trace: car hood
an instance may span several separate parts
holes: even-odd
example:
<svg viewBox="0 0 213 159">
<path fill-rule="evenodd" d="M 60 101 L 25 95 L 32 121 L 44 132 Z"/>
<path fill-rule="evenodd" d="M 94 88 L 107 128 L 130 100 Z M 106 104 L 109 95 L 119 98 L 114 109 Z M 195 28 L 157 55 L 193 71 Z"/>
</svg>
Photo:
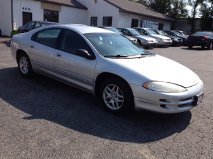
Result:
<svg viewBox="0 0 213 159">
<path fill-rule="evenodd" d="M 176 36 L 168 35 L 169 38 L 174 39 L 182 39 Z"/>
<path fill-rule="evenodd" d="M 171 39 L 169 37 L 161 35 L 153 34 L 152 37 L 154 37 L 159 38 L 164 40 L 169 39 Z"/>
<path fill-rule="evenodd" d="M 137 39 L 131 36 L 129 36 L 125 35 L 125 37 L 131 40 L 137 40 Z"/>
<path fill-rule="evenodd" d="M 155 39 L 149 36 L 147 36 L 141 35 L 136 37 L 144 39 L 148 41 L 152 40 L 153 41 L 157 41 Z"/>
<path fill-rule="evenodd" d="M 136 73 L 146 79 L 152 81 L 161 81 L 173 83 L 186 87 L 186 88 L 197 84 L 200 80 L 198 76 L 192 71 L 186 67 L 174 61 L 164 57 L 157 55 L 153 55 L 155 56 L 148 56 L 140 58 L 123 59 L 121 58 L 115 59 L 111 59 L 115 62 L 128 70 L 132 71 Z"/>
</svg>

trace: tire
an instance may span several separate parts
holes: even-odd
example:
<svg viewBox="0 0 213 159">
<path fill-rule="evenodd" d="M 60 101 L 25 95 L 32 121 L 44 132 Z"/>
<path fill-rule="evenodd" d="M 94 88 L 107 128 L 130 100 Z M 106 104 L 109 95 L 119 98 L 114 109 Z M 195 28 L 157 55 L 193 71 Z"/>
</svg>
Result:
<svg viewBox="0 0 213 159">
<path fill-rule="evenodd" d="M 23 76 L 28 78 L 31 77 L 32 77 L 33 73 L 33 72 L 30 60 L 26 53 L 21 53 L 18 57 L 18 61 L 17 59 L 19 71 Z"/>
<path fill-rule="evenodd" d="M 133 96 L 131 89 L 128 84 L 124 81 L 118 78 L 108 78 L 102 83 L 100 88 L 99 91 L 99 99 L 106 110 L 110 111 L 112 113 L 116 113 L 114 114 L 121 113 L 125 113 L 130 112 L 132 111 L 134 107 L 134 103 Z"/>
<path fill-rule="evenodd" d="M 212 50 L 211 49 L 213 50 L 213 43 L 210 43 L 207 47 L 208 50 Z"/>
</svg>

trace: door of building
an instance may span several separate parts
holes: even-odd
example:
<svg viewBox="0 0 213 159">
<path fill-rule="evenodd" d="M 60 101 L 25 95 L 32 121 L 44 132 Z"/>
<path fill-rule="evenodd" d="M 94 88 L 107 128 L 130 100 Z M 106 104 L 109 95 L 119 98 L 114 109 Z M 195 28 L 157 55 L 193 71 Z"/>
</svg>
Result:
<svg viewBox="0 0 213 159">
<path fill-rule="evenodd" d="M 32 21 L 32 13 L 28 12 L 22 12 L 23 24 L 24 25 L 30 21 Z"/>
<path fill-rule="evenodd" d="M 159 23 L 158 29 L 161 30 L 163 30 L 164 24 L 163 23 Z"/>
</svg>

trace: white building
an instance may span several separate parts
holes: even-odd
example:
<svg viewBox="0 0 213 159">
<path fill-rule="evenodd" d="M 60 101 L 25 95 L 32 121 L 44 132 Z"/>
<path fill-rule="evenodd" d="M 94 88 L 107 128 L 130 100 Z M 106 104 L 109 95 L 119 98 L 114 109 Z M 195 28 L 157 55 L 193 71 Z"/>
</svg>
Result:
<svg viewBox="0 0 213 159">
<path fill-rule="evenodd" d="M 87 13 L 87 23 L 91 25 L 103 26 L 124 27 L 147 27 L 155 29 L 161 29 L 170 30 L 171 24 L 173 20 L 141 4 L 129 1 L 130 0 L 77 0 L 86 6 L 88 8 Z"/>
<path fill-rule="evenodd" d="M 39 20 L 43 21 L 45 20 L 49 21 L 53 21 L 61 23 L 77 23 L 86 24 L 87 14 L 87 9 L 85 6 L 74 0 L 20 0 L 0 0 L 0 30 L 2 31 L 2 35 L 8 35 L 8 37 L 11 33 L 12 29 L 16 29 L 20 26 L 24 25 L 25 24 L 29 21 L 35 20 Z"/>
<path fill-rule="evenodd" d="M 10 35 L 12 29 L 17 29 L 18 27 L 23 25 L 27 22 L 33 20 L 42 20 L 53 21 L 61 23 L 78 23 L 96 26 L 102 26 L 125 27 L 147 27 L 155 29 L 161 29 L 170 30 L 172 20 L 164 15 L 154 11 L 144 5 L 126 0 L 0 0 L 0 30 L 2 31 L 2 35 Z"/>
</svg>

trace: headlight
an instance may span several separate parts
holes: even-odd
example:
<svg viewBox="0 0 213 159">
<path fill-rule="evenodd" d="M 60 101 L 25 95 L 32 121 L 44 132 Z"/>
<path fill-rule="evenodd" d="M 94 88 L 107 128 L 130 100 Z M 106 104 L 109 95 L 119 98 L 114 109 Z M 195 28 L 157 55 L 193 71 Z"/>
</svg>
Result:
<svg viewBox="0 0 213 159">
<path fill-rule="evenodd" d="M 178 39 L 176 38 L 172 38 L 173 41 L 178 41 Z"/>
<path fill-rule="evenodd" d="M 178 93 L 187 91 L 186 88 L 183 87 L 172 83 L 165 82 L 149 81 L 151 82 L 147 82 L 143 83 L 143 87 L 150 90 L 155 91 L 166 93 Z"/>
<path fill-rule="evenodd" d="M 157 39 L 157 42 L 163 42 L 163 40 L 161 39 Z"/>
<path fill-rule="evenodd" d="M 172 40 L 168 39 L 163 39 L 164 42 L 170 42 Z"/>
</svg>

